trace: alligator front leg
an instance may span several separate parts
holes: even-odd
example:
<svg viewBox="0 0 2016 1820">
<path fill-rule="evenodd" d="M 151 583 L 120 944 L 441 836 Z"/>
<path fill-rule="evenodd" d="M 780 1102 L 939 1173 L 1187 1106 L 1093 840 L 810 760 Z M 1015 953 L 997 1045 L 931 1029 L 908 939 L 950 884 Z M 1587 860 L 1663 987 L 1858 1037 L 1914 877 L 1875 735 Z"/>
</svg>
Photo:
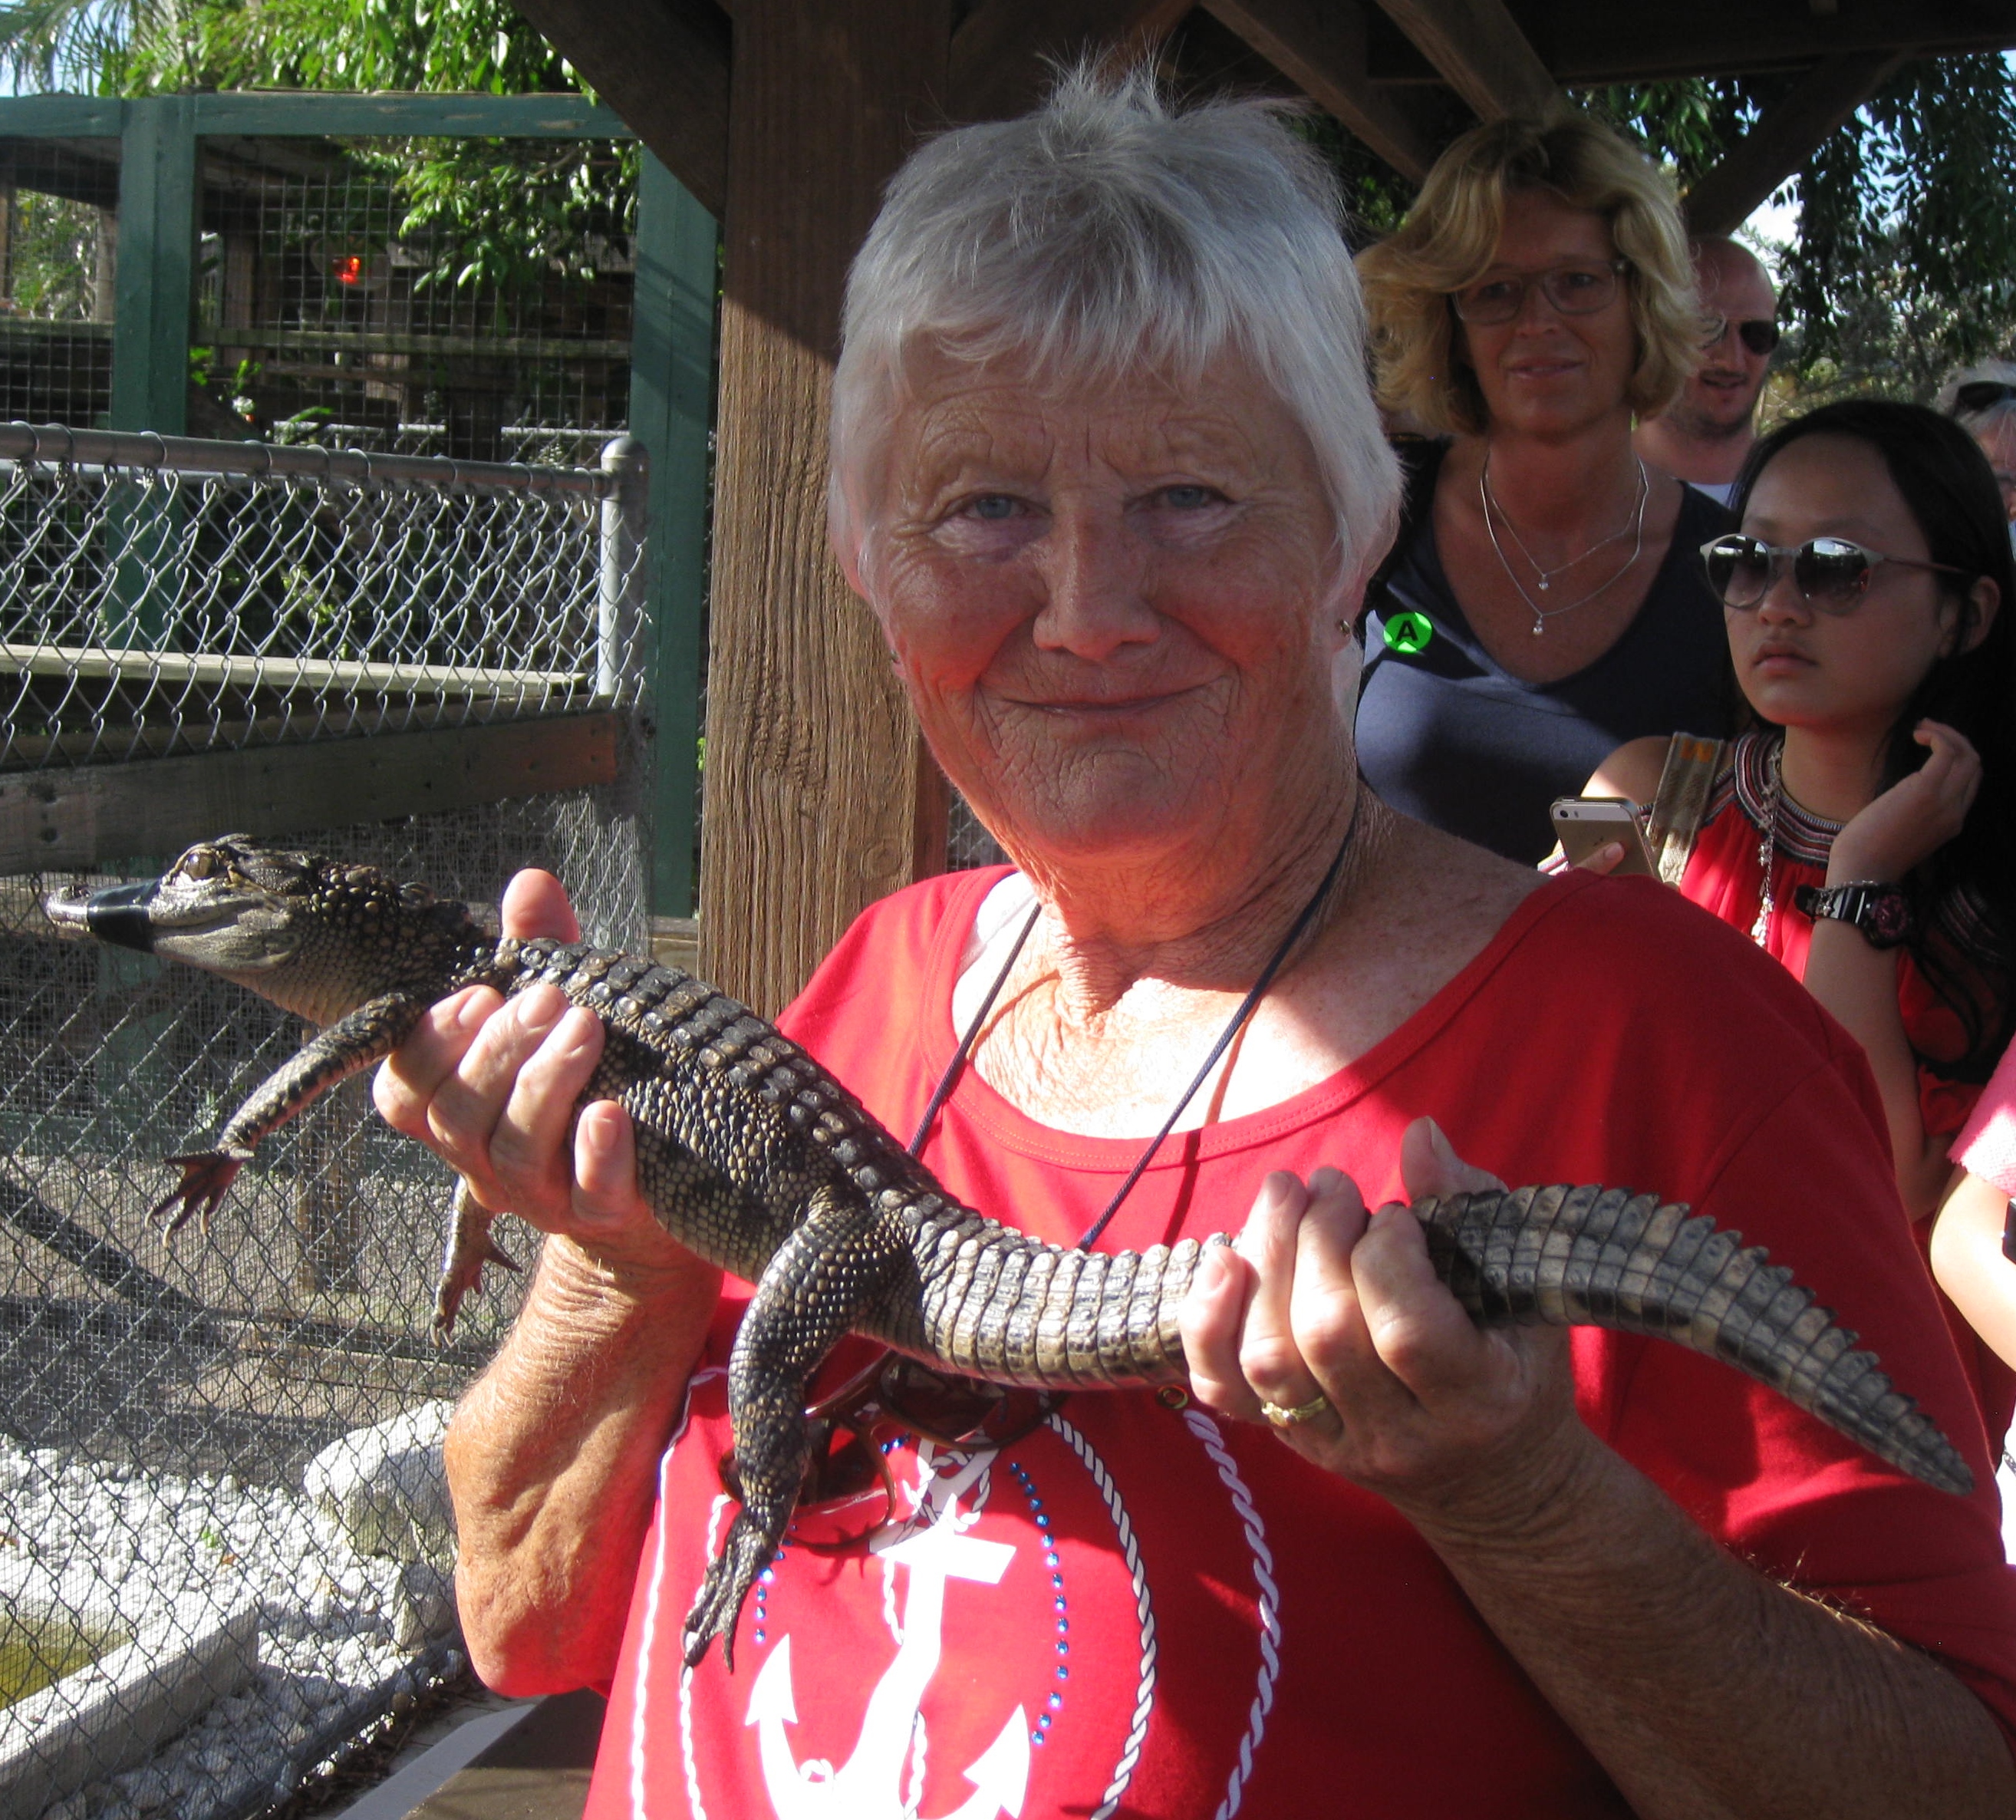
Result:
<svg viewBox="0 0 2016 1820">
<path fill-rule="evenodd" d="M 900 1234 L 850 1187 L 815 1190 L 808 1215 L 779 1249 L 762 1274 L 737 1334 L 729 1367 L 729 1397 L 735 1443 L 733 1473 L 741 1505 L 684 1625 L 685 1661 L 697 1667 L 713 1637 L 722 1637 L 724 1664 L 733 1671 L 735 1631 L 747 1594 L 783 1539 L 810 1463 L 805 1406 L 807 1382 L 822 1360 L 873 1302 L 892 1270 L 907 1256 Z"/>
<path fill-rule="evenodd" d="M 400 993 L 376 998 L 321 1031 L 255 1090 L 226 1123 L 211 1150 L 166 1159 L 184 1171 L 179 1186 L 153 1209 L 149 1218 L 164 1220 L 163 1237 L 170 1238 L 196 1213 L 207 1234 L 212 1216 L 257 1144 L 331 1088 L 391 1053 L 415 1028 L 430 1000 Z"/>
</svg>

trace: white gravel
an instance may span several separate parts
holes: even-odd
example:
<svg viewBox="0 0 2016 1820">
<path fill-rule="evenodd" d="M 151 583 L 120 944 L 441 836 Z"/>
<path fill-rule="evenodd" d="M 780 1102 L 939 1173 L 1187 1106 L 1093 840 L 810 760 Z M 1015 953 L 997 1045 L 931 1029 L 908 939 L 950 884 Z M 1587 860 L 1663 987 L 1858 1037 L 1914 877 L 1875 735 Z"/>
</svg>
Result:
<svg viewBox="0 0 2016 1820">
<path fill-rule="evenodd" d="M 301 1492 L 242 1484 L 229 1475 L 186 1479 L 81 1462 L 56 1450 L 26 1451 L 0 1437 L 0 1604 L 59 1606 L 99 1624 L 135 1628 L 180 1598 L 208 1595 L 221 1612 L 255 1599 L 261 1607 L 259 1669 L 251 1685 L 221 1701 L 142 1767 L 90 1786 L 45 1809 L 41 1820 L 117 1820 L 159 1813 L 186 1820 L 242 1809 L 258 1789 L 277 1796 L 311 1764 L 298 1761 L 303 1750 L 348 1710 L 412 1678 L 409 1666 L 433 1639 L 437 1657 L 452 1631 L 452 1599 L 445 1560 L 362 1555 Z M 325 1756 L 340 1739 L 322 1739 Z"/>
</svg>

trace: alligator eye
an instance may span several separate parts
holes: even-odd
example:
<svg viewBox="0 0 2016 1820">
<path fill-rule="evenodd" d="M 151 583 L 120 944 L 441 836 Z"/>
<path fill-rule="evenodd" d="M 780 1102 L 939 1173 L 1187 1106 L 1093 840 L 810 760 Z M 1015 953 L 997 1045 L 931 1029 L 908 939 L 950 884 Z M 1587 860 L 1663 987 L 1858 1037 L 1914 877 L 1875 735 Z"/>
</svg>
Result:
<svg viewBox="0 0 2016 1820">
<path fill-rule="evenodd" d="M 178 870 L 188 878 L 197 880 L 205 880 L 214 875 L 217 865 L 217 856 L 213 849 L 196 847 L 186 855 Z"/>
<path fill-rule="evenodd" d="M 434 892 L 423 884 L 409 883 L 401 887 L 399 893 L 401 902 L 409 907 L 417 909 L 427 907 L 435 901 Z"/>
</svg>

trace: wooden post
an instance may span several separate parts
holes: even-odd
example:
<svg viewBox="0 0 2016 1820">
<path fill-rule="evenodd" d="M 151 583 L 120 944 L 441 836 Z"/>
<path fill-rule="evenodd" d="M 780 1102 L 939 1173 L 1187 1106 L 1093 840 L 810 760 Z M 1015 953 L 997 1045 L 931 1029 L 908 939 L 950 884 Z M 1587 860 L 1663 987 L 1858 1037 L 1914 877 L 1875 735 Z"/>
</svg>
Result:
<svg viewBox="0 0 2016 1820">
<path fill-rule="evenodd" d="M 846 268 L 876 212 L 881 189 L 919 133 L 941 118 L 950 36 L 950 0 L 738 0 L 734 15 L 702 856 L 701 971 L 759 1011 L 772 1013 L 790 997 L 862 906 L 942 864 L 945 787 L 922 745 L 868 610 L 850 595 L 826 546 L 825 500 L 830 384 Z"/>
</svg>

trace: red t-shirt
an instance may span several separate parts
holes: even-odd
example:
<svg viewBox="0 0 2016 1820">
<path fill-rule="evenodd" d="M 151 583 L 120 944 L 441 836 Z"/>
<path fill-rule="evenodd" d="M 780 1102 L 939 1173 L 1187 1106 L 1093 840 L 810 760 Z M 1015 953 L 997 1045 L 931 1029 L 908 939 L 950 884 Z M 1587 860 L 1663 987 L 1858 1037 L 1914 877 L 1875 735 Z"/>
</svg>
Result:
<svg viewBox="0 0 2016 1820">
<path fill-rule="evenodd" d="M 1418 1534 L 1380 1498 L 1310 1468 L 1268 1433 L 1137 1392 L 1077 1394 L 1047 1427 L 995 1456 L 898 1451 L 891 1462 L 916 1520 L 837 1555 L 790 1540 L 743 1614 L 733 1678 L 715 1648 L 690 1676 L 679 1664 L 679 1626 L 733 1509 L 718 1474 L 728 1443 L 722 1370 L 737 1304 L 729 1302 L 695 1377 L 643 1557 L 589 1815 L 1131 1815 L 1574 1816 L 1627 1812 L 1608 1779 L 1497 1643 Z M 1373 1201 L 1399 1195 L 1398 1140 L 1409 1120 L 1432 1113 L 1464 1157 L 1513 1182 L 1575 1180 L 1657 1188 L 1767 1244 L 1850 1322 L 1970 1457 L 1978 1489 L 1961 1501 L 1905 1479 L 1744 1377 L 1665 1343 L 1583 1329 L 1574 1339 L 1583 1418 L 1717 1537 L 1767 1573 L 1846 1603 L 1949 1661 L 2007 1724 L 2016 1724 L 2016 1582 L 2002 1562 L 1993 1482 L 1980 1425 L 1895 1198 L 1865 1064 L 1796 983 L 1739 937 L 1651 883 L 1576 876 L 1545 885 L 1427 1006 L 1348 1069 L 1278 1106 L 1168 1141 L 1102 1242 L 1117 1249 L 1239 1225 L 1267 1171 L 1343 1166 Z M 975 912 L 999 870 L 936 878 L 871 907 L 833 952 L 783 1022 L 895 1131 L 907 1132 L 954 1048 L 950 996 Z M 1038 1126 L 967 1071 L 924 1154 L 953 1194 L 1067 1245 L 1103 1206 L 1140 1147 Z"/>
</svg>

